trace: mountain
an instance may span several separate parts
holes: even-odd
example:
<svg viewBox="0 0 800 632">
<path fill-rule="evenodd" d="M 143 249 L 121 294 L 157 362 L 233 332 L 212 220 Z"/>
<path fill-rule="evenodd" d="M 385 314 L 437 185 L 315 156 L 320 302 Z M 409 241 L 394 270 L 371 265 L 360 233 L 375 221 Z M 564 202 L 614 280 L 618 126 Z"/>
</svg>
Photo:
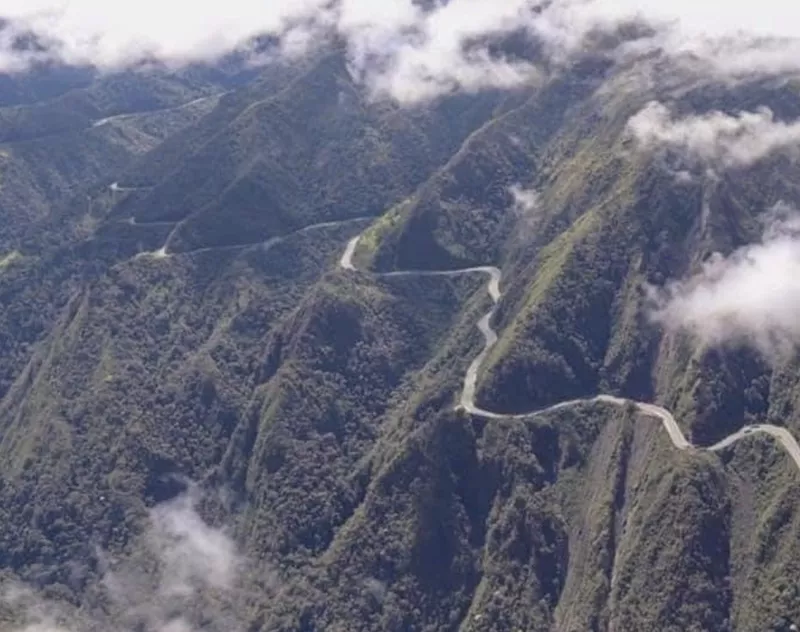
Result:
<svg viewBox="0 0 800 632">
<path fill-rule="evenodd" d="M 800 95 L 794 83 L 637 82 L 642 63 L 661 73 L 659 58 L 620 67 L 600 52 L 521 89 L 450 93 L 430 103 L 406 107 L 372 97 L 352 76 L 343 52 L 335 47 L 297 62 L 250 69 L 137 70 L 103 75 L 77 69 L 50 79 L 37 75 L 0 82 L 0 560 L 7 582 L 33 591 L 35 604 L 7 597 L 0 614 L 8 629 L 43 612 L 65 629 L 188 629 L 159 625 L 183 617 L 195 629 L 399 631 L 783 631 L 799 621 L 800 464 L 786 450 L 799 435 L 797 354 L 775 359 L 745 345 L 703 345 L 688 331 L 664 327 L 651 316 L 652 288 L 701 272 L 717 252 L 726 257 L 759 240 L 771 207 L 800 205 L 796 156 L 780 151 L 711 172 L 672 152 L 637 147 L 629 121 L 655 101 L 697 117 L 769 107 L 781 121 L 800 117 Z M 178 507 L 178 533 L 208 556 L 230 538 L 240 554 L 233 588 L 212 582 L 222 564 L 177 578 L 201 588 L 176 592 L 156 578 L 186 552 L 153 546 L 152 518 L 164 507 Z M 197 516 L 178 503 L 196 493 Z M 473 367 L 474 399 L 464 381 Z"/>
</svg>

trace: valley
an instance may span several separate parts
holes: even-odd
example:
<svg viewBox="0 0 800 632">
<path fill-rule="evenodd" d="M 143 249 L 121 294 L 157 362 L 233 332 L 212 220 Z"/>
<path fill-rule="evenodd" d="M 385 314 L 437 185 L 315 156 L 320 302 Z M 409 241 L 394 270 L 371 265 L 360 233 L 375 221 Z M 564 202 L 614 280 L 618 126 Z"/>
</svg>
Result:
<svg viewBox="0 0 800 632">
<path fill-rule="evenodd" d="M 639 402 L 607 394 L 600 394 L 590 398 L 561 402 L 533 412 L 510 415 L 495 413 L 475 406 L 475 391 L 478 374 L 486 357 L 493 346 L 497 343 L 498 337 L 491 324 L 501 297 L 500 285 L 503 273 L 497 268 L 486 266 L 453 271 L 402 271 L 381 273 L 385 276 L 443 275 L 447 276 L 480 273 L 489 275 L 488 293 L 493 303 L 493 308 L 478 322 L 477 326 L 485 341 L 484 347 L 467 369 L 458 407 L 469 414 L 490 419 L 514 419 L 521 420 L 579 405 L 599 402 L 621 407 L 632 404 L 642 415 L 660 420 L 675 448 L 682 450 L 703 450 L 711 452 L 720 451 L 753 434 L 763 433 L 777 440 L 800 471 L 800 445 L 790 432 L 783 427 L 767 424 L 758 424 L 745 426 L 711 446 L 705 447 L 693 446 L 686 438 L 671 413 L 667 410 L 651 403 Z M 361 237 L 357 236 L 348 242 L 339 264 L 343 270 L 356 271 L 353 259 Z"/>
<path fill-rule="evenodd" d="M 800 85 L 789 74 L 728 76 L 700 62 L 710 48 L 671 53 L 668 38 L 649 49 L 651 31 L 633 24 L 587 33 L 581 47 L 553 53 L 559 27 L 580 28 L 577 18 L 533 28 L 570 0 L 548 3 L 533 14 L 500 2 L 471 22 L 453 18 L 461 3 L 453 0 L 354 17 L 357 5 L 316 7 L 329 21 L 306 33 L 316 16 L 286 20 L 292 40 L 262 38 L 235 53 L 157 64 L 158 46 L 136 65 L 70 70 L 54 65 L 0 76 L 0 580 L 0 629 L 12 632 L 343 632 L 788 632 L 800 618 L 800 319 L 800 161 Z M 389 18 L 410 22 L 397 29 L 372 24 Z"/>
</svg>

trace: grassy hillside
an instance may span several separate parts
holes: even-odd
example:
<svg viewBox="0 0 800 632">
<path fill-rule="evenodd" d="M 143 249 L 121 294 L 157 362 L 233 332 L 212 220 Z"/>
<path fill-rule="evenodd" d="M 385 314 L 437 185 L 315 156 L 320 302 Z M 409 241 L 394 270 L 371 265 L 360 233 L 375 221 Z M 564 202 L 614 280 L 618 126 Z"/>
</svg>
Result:
<svg viewBox="0 0 800 632">
<path fill-rule="evenodd" d="M 219 104 L 227 113 L 204 122 L 202 128 L 213 133 L 187 135 L 181 139 L 184 153 L 179 164 L 159 173 L 155 182 L 135 171 L 126 182 L 148 182 L 153 188 L 125 210 L 143 221 L 162 220 L 183 221 L 173 240 L 176 250 L 256 242 L 315 223 L 378 214 L 407 195 L 459 146 L 460 140 L 490 115 L 501 97 L 488 95 L 473 103 L 446 102 L 432 112 L 407 112 L 388 105 L 369 103 L 352 83 L 340 54 L 318 60 L 276 92 L 269 92 L 242 108 L 234 106 L 227 97 Z M 445 124 L 453 131 L 440 141 L 429 132 Z M 167 155 L 160 149 L 153 153 L 156 160 L 165 160 Z M 233 212 L 238 221 L 228 221 Z"/>
<path fill-rule="evenodd" d="M 491 307 L 484 275 L 384 276 L 379 272 L 501 267 L 501 299 L 492 322 L 499 339 L 479 371 L 477 404 L 496 413 L 525 413 L 566 399 L 608 393 L 667 405 L 693 443 L 710 444 L 750 423 L 766 421 L 798 431 L 796 357 L 772 364 L 744 348 L 703 349 L 685 334 L 666 334 L 648 318 L 644 286 L 690 275 L 714 251 L 727 253 L 758 238 L 760 214 L 778 200 L 798 203 L 795 161 L 781 156 L 716 178 L 677 179 L 673 157 L 636 151 L 625 131 L 627 119 L 653 97 L 691 111 L 734 110 L 764 101 L 764 85 L 627 93 L 605 63 L 583 64 L 514 93 L 455 94 L 413 109 L 370 99 L 352 80 L 341 52 L 333 51 L 290 67 L 274 65 L 240 74 L 226 69 L 84 78 L 41 93 L 14 87 L 0 118 L 0 425 L 0 565 L 4 572 L 84 617 L 110 617 L 115 610 L 102 595 L 109 559 L 127 561 L 152 580 L 155 562 L 145 560 L 147 510 L 180 495 L 191 479 L 206 493 L 199 509 L 208 522 L 227 525 L 245 560 L 242 588 L 225 607 L 237 624 L 192 613 L 203 629 L 393 631 L 782 631 L 800 620 L 800 592 L 796 590 L 798 472 L 774 442 L 753 436 L 718 454 L 676 450 L 659 422 L 631 408 L 584 404 L 525 419 L 483 419 L 456 410 L 466 369 L 485 344 L 475 324 Z M 800 100 L 788 86 L 769 91 L 772 107 L 787 115 L 800 112 Z M 363 230 L 352 271 L 339 269 L 344 247 Z M 204 596 L 205 609 L 224 597 Z"/>
</svg>

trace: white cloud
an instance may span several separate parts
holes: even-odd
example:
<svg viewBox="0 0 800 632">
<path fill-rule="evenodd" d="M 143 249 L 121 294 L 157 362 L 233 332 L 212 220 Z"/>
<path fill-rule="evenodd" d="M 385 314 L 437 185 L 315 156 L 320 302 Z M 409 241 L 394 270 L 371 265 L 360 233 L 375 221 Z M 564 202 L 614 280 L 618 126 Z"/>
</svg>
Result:
<svg viewBox="0 0 800 632">
<path fill-rule="evenodd" d="M 63 624 L 63 618 L 60 614 L 59 609 L 52 604 L 40 601 L 32 590 L 16 585 L 4 586 L 1 599 L 4 605 L 24 613 L 25 623 L 15 632 L 70 632 Z"/>
<path fill-rule="evenodd" d="M 18 69 L 37 57 L 56 57 L 72 64 L 90 64 L 113 70 L 141 60 L 156 59 L 171 64 L 210 60 L 244 46 L 256 36 L 269 33 L 283 36 L 283 50 L 292 54 L 306 50 L 311 43 L 325 39 L 320 34 L 335 34 L 346 39 L 354 73 L 365 79 L 377 94 L 388 94 L 406 102 L 425 99 L 456 88 L 474 90 L 489 86 L 512 87 L 534 76 L 531 66 L 490 56 L 484 46 L 466 47 L 471 40 L 517 28 L 528 0 L 503 0 L 489 4 L 479 0 L 454 0 L 431 11 L 423 11 L 410 0 L 386 0 L 379 2 L 364 0 L 235 0 L 199 3 L 182 0 L 144 0 L 134 3 L 112 3 L 96 0 L 7 0 L 0 8 L 0 15 L 13 25 L 0 38 L 0 69 Z M 30 54 L 10 50 L 14 35 L 32 31 L 52 47 L 46 54 Z"/>
<path fill-rule="evenodd" d="M 641 145 L 647 148 L 666 147 L 682 152 L 690 159 L 717 168 L 745 167 L 755 163 L 776 151 L 796 148 L 800 143 L 800 121 L 786 122 L 776 120 L 771 110 L 763 106 L 752 112 L 740 112 L 734 116 L 717 111 L 702 115 L 693 115 L 683 118 L 674 118 L 667 107 L 654 101 L 636 115 L 629 121 L 628 128 Z"/>
<path fill-rule="evenodd" d="M 476 44 L 488 36 L 503 34 L 525 27 L 546 41 L 554 58 L 566 58 L 583 47 L 586 36 L 596 29 L 611 29 L 635 18 L 655 25 L 656 35 L 645 43 L 645 48 L 658 47 L 706 71 L 731 75 L 800 70 L 800 5 L 782 0 L 764 0 L 758 3 L 732 3 L 721 0 L 554 0 L 546 3 L 539 0 L 450 0 L 425 10 L 410 0 L 238 0 L 198 2 L 187 0 L 141 0 L 135 3 L 100 0 L 3 0 L 0 15 L 12 25 L 0 32 L 0 68 L 17 69 L 42 54 L 12 50 L 13 37 L 30 31 L 52 46 L 46 56 L 57 57 L 70 63 L 90 63 L 102 68 L 116 68 L 144 59 L 156 59 L 173 64 L 212 59 L 245 45 L 259 34 L 284 36 L 284 50 L 295 54 L 333 34 L 347 42 L 354 70 L 375 91 L 409 101 L 424 99 L 455 88 L 474 90 L 489 86 L 510 87 L 537 78 L 531 65 L 490 55 L 486 46 Z"/>
<path fill-rule="evenodd" d="M 700 272 L 687 280 L 671 283 L 660 289 L 651 289 L 651 298 L 654 303 L 653 318 L 670 330 L 686 330 L 694 334 L 702 344 L 715 346 L 730 343 L 751 345 L 770 358 L 775 358 L 800 344 L 800 213 L 782 204 L 768 213 L 762 241 L 743 247 L 726 257 L 717 254 L 705 263 Z"/>
<path fill-rule="evenodd" d="M 509 189 L 514 204 L 513 208 L 516 213 L 521 216 L 526 216 L 538 209 L 540 201 L 540 195 L 538 191 L 534 189 L 526 189 L 519 184 L 514 184 Z"/>
<path fill-rule="evenodd" d="M 657 48 L 674 56 L 693 58 L 694 63 L 704 65 L 707 71 L 733 76 L 746 75 L 755 72 L 780 72 L 800 70 L 800 6 L 781 0 L 765 0 L 761 2 L 728 2 L 724 0 L 675 0 L 669 3 L 658 0 L 554 0 L 532 24 L 532 28 L 546 39 L 557 52 L 568 53 L 582 47 L 587 35 L 594 30 L 611 30 L 623 23 L 637 21 L 649 24 L 655 29 L 655 35 L 644 44 L 646 48 Z"/>
<path fill-rule="evenodd" d="M 188 494 L 169 503 L 156 507 L 151 514 L 152 527 L 149 534 L 150 545 L 163 565 L 161 591 L 165 594 L 190 594 L 199 586 L 208 585 L 229 590 L 235 577 L 238 559 L 234 543 L 225 533 L 206 524 L 195 510 L 196 499 Z"/>
<path fill-rule="evenodd" d="M 144 546 L 135 556 L 111 563 L 101 553 L 101 563 L 103 567 L 102 587 L 112 606 L 104 618 L 88 619 L 88 614 L 69 613 L 64 605 L 42 600 L 29 588 L 13 586 L 5 591 L 1 601 L 25 620 L 17 632 L 63 632 L 105 629 L 156 632 L 194 632 L 193 618 L 201 616 L 206 632 L 229 631 L 240 628 L 241 620 L 237 618 L 233 598 L 241 593 L 242 560 L 233 541 L 222 529 L 214 528 L 203 521 L 196 509 L 197 496 L 193 488 L 188 494 L 156 507 L 150 512 L 149 525 L 141 542 Z"/>
<path fill-rule="evenodd" d="M 267 3 L 255 0 L 233 0 L 203 3 L 181 0 L 140 0 L 136 2 L 107 2 L 100 0 L 4 0 L 0 9 L 0 16 L 10 21 L 14 32 L 32 31 L 44 40 L 55 44 L 54 54 L 68 63 L 80 64 L 89 63 L 104 67 L 116 67 L 150 57 L 177 63 L 214 58 L 231 51 L 261 33 L 283 32 L 295 21 L 311 16 L 323 4 L 317 0 L 271 0 Z M 6 50 L 6 60 L 12 55 Z"/>
<path fill-rule="evenodd" d="M 515 218 L 514 231 L 515 237 L 522 242 L 526 241 L 535 235 L 541 223 L 542 215 L 539 211 L 541 207 L 541 193 L 533 188 L 528 189 L 517 183 L 507 188 L 512 200 L 511 210 Z"/>
<path fill-rule="evenodd" d="M 398 37 L 396 28 L 388 46 L 383 46 L 379 50 L 390 51 L 386 66 L 374 79 L 378 93 L 387 93 L 407 101 L 415 101 L 429 98 L 456 88 L 475 90 L 488 87 L 510 88 L 535 79 L 538 73 L 530 64 L 490 56 L 485 46 L 467 46 L 484 37 L 511 32 L 529 19 L 530 2 L 526 0 L 502 0 L 495 2 L 480 0 L 450 0 L 450 2 L 426 14 L 416 11 L 413 22 L 408 15 L 404 24 L 406 35 Z M 361 29 L 346 31 L 351 41 L 358 40 Z M 368 64 L 361 67 L 366 73 L 372 70 Z"/>
</svg>

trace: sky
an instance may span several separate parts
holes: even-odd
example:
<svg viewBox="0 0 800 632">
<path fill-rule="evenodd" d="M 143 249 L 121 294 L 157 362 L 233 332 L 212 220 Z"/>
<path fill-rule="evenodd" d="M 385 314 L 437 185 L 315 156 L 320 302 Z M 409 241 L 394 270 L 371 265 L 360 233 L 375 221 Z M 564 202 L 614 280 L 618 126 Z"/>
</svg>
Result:
<svg viewBox="0 0 800 632">
<path fill-rule="evenodd" d="M 175 65 L 213 59 L 242 47 L 255 36 L 266 33 L 282 37 L 286 54 L 296 54 L 334 34 L 346 41 L 353 70 L 374 92 L 404 101 L 423 101 L 455 87 L 474 90 L 489 86 L 509 86 L 533 80 L 537 71 L 523 63 L 493 58 L 479 46 L 465 51 L 463 44 L 485 36 L 524 28 L 544 41 L 552 59 L 566 60 L 583 46 L 587 34 L 593 29 L 612 28 L 635 17 L 654 25 L 656 36 L 639 46 L 658 46 L 674 56 L 692 52 L 710 73 L 734 74 L 800 70 L 800 5 L 782 0 L 739 2 L 716 0 L 554 0 L 538 7 L 543 0 L 450 0 L 425 13 L 410 0 L 206 0 L 139 0 L 135 2 L 110 2 L 106 0 L 0 0 L 0 15 L 10 25 L 0 33 L 0 68 L 6 72 L 22 70 L 35 58 L 49 57 L 76 64 L 91 64 L 104 69 L 115 69 L 153 58 Z M 34 33 L 48 45 L 48 52 L 37 55 L 11 50 L 15 34 Z"/>
</svg>

